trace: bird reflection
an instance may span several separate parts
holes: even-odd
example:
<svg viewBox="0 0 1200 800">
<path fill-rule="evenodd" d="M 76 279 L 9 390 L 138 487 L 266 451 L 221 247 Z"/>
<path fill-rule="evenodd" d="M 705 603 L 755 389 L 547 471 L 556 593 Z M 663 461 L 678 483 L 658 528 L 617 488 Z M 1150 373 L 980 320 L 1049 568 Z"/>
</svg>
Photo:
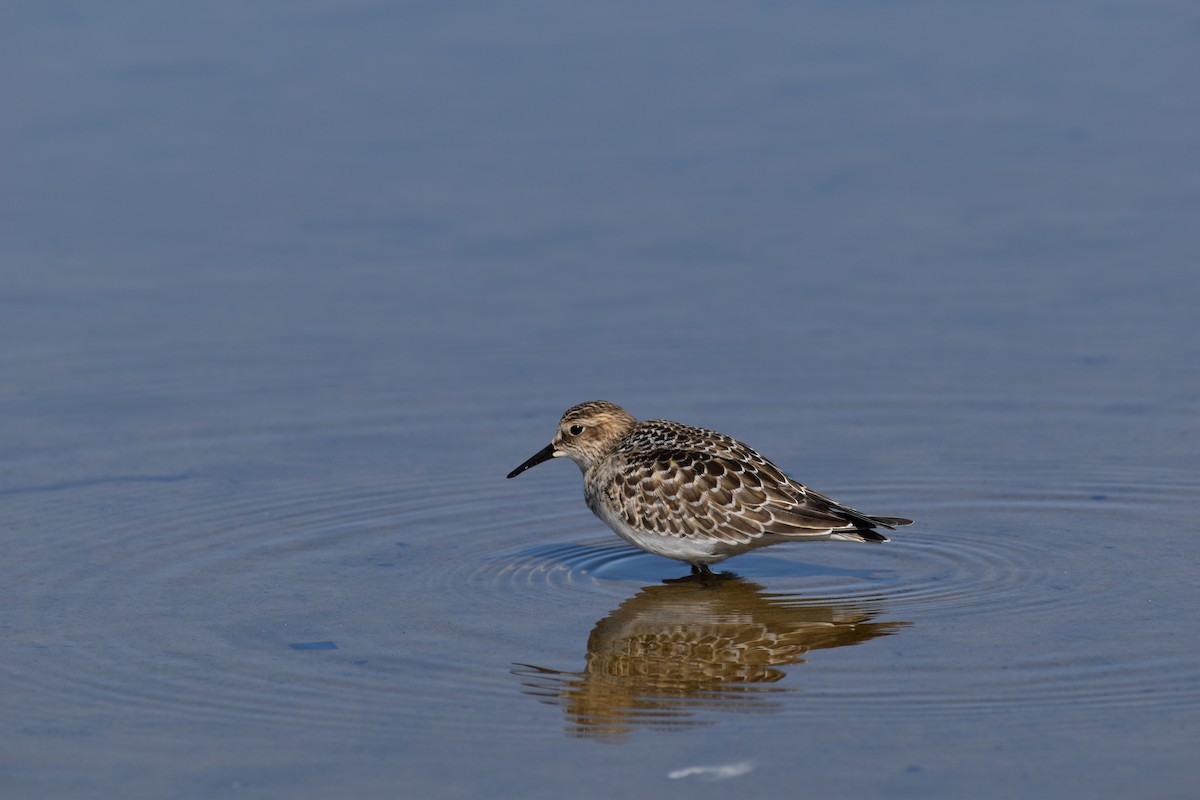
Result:
<svg viewBox="0 0 1200 800">
<path fill-rule="evenodd" d="M 596 624 L 588 639 L 585 667 L 581 672 L 565 672 L 520 663 L 513 673 L 523 678 L 522 691 L 562 708 L 570 735 L 602 739 L 617 739 L 639 727 L 660 729 L 712 723 L 697 713 L 708 710 L 767 711 L 779 706 L 779 693 L 795 690 L 777 684 L 788 674 L 781 668 L 805 662 L 805 654 L 813 650 L 855 645 L 899 631 L 909 622 L 872 622 L 883 611 L 879 601 L 814 599 L 765 592 L 762 587 L 727 573 L 721 575 L 689 577 L 646 587 Z"/>
</svg>

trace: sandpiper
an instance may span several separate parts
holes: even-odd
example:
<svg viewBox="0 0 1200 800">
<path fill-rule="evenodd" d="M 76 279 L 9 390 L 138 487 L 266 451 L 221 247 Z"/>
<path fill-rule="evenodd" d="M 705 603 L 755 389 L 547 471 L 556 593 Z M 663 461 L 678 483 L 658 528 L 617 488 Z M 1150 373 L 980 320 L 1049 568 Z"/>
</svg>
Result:
<svg viewBox="0 0 1200 800">
<path fill-rule="evenodd" d="M 781 470 L 744 443 L 721 433 L 665 420 L 639 421 L 615 403 L 589 400 L 565 411 L 551 443 L 508 474 L 509 479 L 551 458 L 566 456 L 576 463 L 583 473 L 585 499 L 590 509 L 622 538 L 647 552 L 690 563 L 693 574 L 710 574 L 710 565 L 756 548 L 787 541 L 833 540 L 877 543 L 890 541 L 874 528 L 892 529 L 913 522 L 906 518 L 869 516 L 815 492 L 785 475 Z"/>
</svg>

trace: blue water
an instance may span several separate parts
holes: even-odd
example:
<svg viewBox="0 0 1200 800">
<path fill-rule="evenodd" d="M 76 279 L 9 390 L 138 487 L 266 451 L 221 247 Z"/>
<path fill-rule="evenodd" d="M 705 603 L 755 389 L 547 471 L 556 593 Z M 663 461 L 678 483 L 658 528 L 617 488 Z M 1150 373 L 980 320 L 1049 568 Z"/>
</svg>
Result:
<svg viewBox="0 0 1200 800">
<path fill-rule="evenodd" d="M 11 3 L 0 15 L 0 403 L 0 797 L 728 797 L 1191 797 L 1200 714 L 1197 512 L 1200 508 L 1200 102 L 1200 12 L 1189 3 L 641 4 L 144 3 Z M 565 407 L 593 398 L 737 435 L 813 488 L 864 510 L 916 519 L 887 545 L 789 544 L 733 559 L 712 587 L 677 581 L 687 567 L 627 548 L 584 508 L 576 469 L 555 461 L 508 482 L 503 475 L 546 443 Z"/>
</svg>

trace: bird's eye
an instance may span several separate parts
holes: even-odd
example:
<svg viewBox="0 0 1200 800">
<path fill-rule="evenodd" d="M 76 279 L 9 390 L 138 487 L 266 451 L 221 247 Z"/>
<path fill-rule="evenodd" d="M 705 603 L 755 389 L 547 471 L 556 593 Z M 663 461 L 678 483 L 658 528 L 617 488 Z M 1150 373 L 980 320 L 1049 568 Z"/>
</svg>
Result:
<svg viewBox="0 0 1200 800">
<path fill-rule="evenodd" d="M 570 425 L 569 432 L 572 436 L 578 436 L 583 432 L 584 428 L 583 426 L 578 424 Z"/>
</svg>

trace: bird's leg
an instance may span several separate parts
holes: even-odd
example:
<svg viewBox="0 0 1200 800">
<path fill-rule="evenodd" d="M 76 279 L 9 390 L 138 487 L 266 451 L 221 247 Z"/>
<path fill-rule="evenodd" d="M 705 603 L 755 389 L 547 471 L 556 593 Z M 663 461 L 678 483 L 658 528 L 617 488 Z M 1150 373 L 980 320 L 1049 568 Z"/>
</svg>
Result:
<svg viewBox="0 0 1200 800">
<path fill-rule="evenodd" d="M 714 576 L 707 564 L 700 563 L 699 564 L 691 563 L 691 574 L 695 576 L 709 577 Z"/>
</svg>

